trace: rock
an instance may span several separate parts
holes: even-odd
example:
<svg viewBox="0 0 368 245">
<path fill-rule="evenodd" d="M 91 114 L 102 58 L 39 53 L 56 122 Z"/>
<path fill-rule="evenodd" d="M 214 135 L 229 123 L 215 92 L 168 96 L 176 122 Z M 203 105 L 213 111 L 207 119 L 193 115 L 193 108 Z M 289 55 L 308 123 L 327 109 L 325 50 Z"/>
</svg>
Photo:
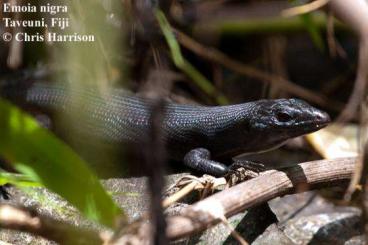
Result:
<svg viewBox="0 0 368 245">
<path fill-rule="evenodd" d="M 320 196 L 313 192 L 307 192 L 274 199 L 269 202 L 272 212 L 259 208 L 254 208 L 234 216 L 228 219 L 232 227 L 248 241 L 253 241 L 254 244 L 309 244 L 331 243 L 362 244 L 363 239 L 359 232 L 359 212 L 356 208 L 346 207 L 338 207 Z M 12 198 L 8 203 L 19 204 L 36 209 L 40 213 L 51 216 L 56 219 L 70 222 L 76 225 L 97 227 L 95 223 L 85 220 L 78 211 L 61 198 L 43 188 L 28 188 L 26 192 L 10 187 Z M 123 208 L 131 221 L 135 220 L 148 210 L 150 201 L 146 188 L 146 178 L 111 179 L 102 181 L 107 190 L 111 193 L 117 204 Z M 239 244 L 231 235 L 231 230 L 223 224 L 218 224 L 202 233 L 187 239 L 175 242 L 175 244 L 196 244 L 200 243 L 211 244 Z M 40 238 L 19 232 L 0 230 L 0 240 L 6 242 L 14 244 L 55 244 Z M 189 204 L 192 199 L 188 198 L 188 203 L 180 203 L 170 208 L 166 214 L 177 214 L 181 209 Z M 167 185 L 171 185 L 185 174 L 174 174 L 167 177 Z M 279 221 L 276 226 L 276 216 Z"/>
<path fill-rule="evenodd" d="M 360 230 L 362 226 L 360 219 L 360 212 L 348 212 L 344 213 L 338 212 L 332 213 L 320 214 L 297 218 L 291 220 L 286 223 L 284 231 L 285 235 L 296 244 L 343 244 L 351 238 L 360 234 Z"/>
</svg>

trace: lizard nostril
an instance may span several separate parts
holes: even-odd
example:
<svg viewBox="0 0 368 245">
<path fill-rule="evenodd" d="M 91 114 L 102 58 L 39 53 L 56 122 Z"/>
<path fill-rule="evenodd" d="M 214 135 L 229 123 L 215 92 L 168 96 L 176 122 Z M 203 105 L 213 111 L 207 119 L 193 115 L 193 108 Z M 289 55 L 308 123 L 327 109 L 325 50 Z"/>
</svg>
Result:
<svg viewBox="0 0 368 245">
<path fill-rule="evenodd" d="M 325 126 L 330 123 L 331 120 L 329 115 L 326 113 L 321 111 L 317 111 L 314 113 L 315 121 L 315 122 L 319 124 L 319 125 L 323 125 Z"/>
<path fill-rule="evenodd" d="M 317 112 L 315 116 L 316 116 L 317 120 L 322 121 L 324 121 L 329 122 L 330 120 L 330 118 L 328 114 L 324 112 Z"/>
</svg>

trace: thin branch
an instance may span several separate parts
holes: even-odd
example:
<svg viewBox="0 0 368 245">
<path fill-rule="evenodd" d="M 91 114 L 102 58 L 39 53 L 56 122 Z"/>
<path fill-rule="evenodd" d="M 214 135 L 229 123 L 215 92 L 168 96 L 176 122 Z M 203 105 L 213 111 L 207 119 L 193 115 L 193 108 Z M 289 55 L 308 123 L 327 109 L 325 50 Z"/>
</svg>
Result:
<svg viewBox="0 0 368 245">
<path fill-rule="evenodd" d="M 363 100 L 365 95 L 365 91 L 367 86 L 368 68 L 368 36 L 361 38 L 359 50 L 359 57 L 357 73 L 356 78 L 354 84 L 353 90 L 349 98 L 348 102 L 339 116 L 337 120 L 343 122 L 348 121 L 354 117 L 358 111 L 359 107 Z"/>
<path fill-rule="evenodd" d="M 286 91 L 292 94 L 310 101 L 323 107 L 328 108 L 332 110 L 339 111 L 342 109 L 343 105 L 339 102 L 330 99 L 321 94 L 318 94 L 317 92 L 309 90 L 298 85 L 282 77 L 267 73 L 246 65 L 238 61 L 234 60 L 223 53 L 213 48 L 209 48 L 204 46 L 178 30 L 174 30 L 174 31 L 179 42 L 181 44 L 188 49 L 200 56 L 208 60 L 218 63 L 227 68 L 245 76 L 253 78 L 259 80 L 263 82 L 267 82 L 276 84 L 281 87 Z"/>
<path fill-rule="evenodd" d="M 0 204 L 0 227 L 4 229 L 9 229 L 26 232 L 43 237 L 44 238 L 63 244 L 102 244 L 104 240 L 103 235 L 98 231 L 80 228 L 64 222 L 56 220 L 50 217 L 38 214 L 23 207 L 17 207 L 6 204 Z"/>
<path fill-rule="evenodd" d="M 315 1 L 299 6 L 298 6 L 284 10 L 280 14 L 284 17 L 292 17 L 298 15 L 305 14 L 316 10 L 321 8 L 326 5 L 329 1 L 330 0 L 315 0 Z"/>
<path fill-rule="evenodd" d="M 361 115 L 361 128 L 360 133 L 361 131 L 360 146 L 362 155 L 361 164 L 360 180 L 359 183 L 363 188 L 363 192 L 361 200 L 362 214 L 362 220 L 365 233 L 365 239 L 368 239 L 368 95 L 366 94 L 365 100 L 362 106 Z"/>
<path fill-rule="evenodd" d="M 148 133 L 148 137 L 146 147 L 144 167 L 148 177 L 148 188 L 151 196 L 150 217 L 154 228 L 152 240 L 154 244 L 164 245 L 169 243 L 166 236 L 165 237 L 166 221 L 163 213 L 162 200 L 162 191 L 164 184 L 164 175 L 166 164 L 166 153 L 164 144 L 161 140 L 164 134 L 162 126 L 165 118 L 165 102 L 159 98 L 151 108 L 150 123 L 151 126 Z"/>
<path fill-rule="evenodd" d="M 368 68 L 368 3 L 364 0 L 347 1 L 343 0 L 333 0 L 335 1 L 330 1 L 328 5 L 335 16 L 355 30 L 355 32 L 359 34 L 360 38 L 359 56 L 357 73 L 353 90 L 347 103 L 344 109 L 341 113 L 338 118 L 339 121 L 347 121 L 353 118 L 357 111 L 364 97 L 365 89 L 367 85 Z"/>
<path fill-rule="evenodd" d="M 340 158 L 332 160 L 323 160 L 301 163 L 297 165 L 280 170 L 274 170 L 266 171 L 258 177 L 242 183 L 226 190 L 215 194 L 189 207 L 182 210 L 181 215 L 177 216 L 168 217 L 167 221 L 168 225 L 167 232 L 168 237 L 172 240 L 195 234 L 206 229 L 211 226 L 221 222 L 222 217 L 229 217 L 248 208 L 252 207 L 270 200 L 276 197 L 323 187 L 340 185 L 347 183 L 351 176 L 356 162 L 356 158 Z M 308 190 L 305 186 L 309 186 Z"/>
<path fill-rule="evenodd" d="M 340 114 L 337 120 L 343 122 L 350 120 L 355 116 L 363 99 L 366 94 L 367 87 L 368 67 L 368 3 L 364 0 L 347 1 L 343 0 L 334 0 L 329 3 L 330 9 L 335 16 L 347 24 L 359 34 L 360 38 L 360 42 L 358 62 L 358 67 L 356 77 L 354 84 L 353 90 L 346 105 Z M 360 157 L 348 188 L 345 194 L 345 200 L 348 201 L 354 192 L 360 180 L 366 178 L 366 167 L 363 168 L 363 159 Z"/>
<path fill-rule="evenodd" d="M 335 24 L 334 17 L 331 10 L 328 10 L 327 15 L 328 15 L 327 18 L 326 28 L 327 40 L 329 50 L 331 57 L 335 58 L 339 55 L 341 57 L 345 59 L 347 58 L 347 54 L 346 53 L 338 41 L 336 40 L 335 35 Z"/>
</svg>

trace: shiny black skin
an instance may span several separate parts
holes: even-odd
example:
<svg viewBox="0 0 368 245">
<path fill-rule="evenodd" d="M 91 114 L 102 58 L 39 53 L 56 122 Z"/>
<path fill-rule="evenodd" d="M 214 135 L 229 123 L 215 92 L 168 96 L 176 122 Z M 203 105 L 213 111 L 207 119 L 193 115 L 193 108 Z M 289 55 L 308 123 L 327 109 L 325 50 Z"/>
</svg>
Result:
<svg viewBox="0 0 368 245">
<path fill-rule="evenodd" d="M 294 99 L 279 99 L 275 100 L 261 100 L 235 105 L 210 107 L 193 105 L 166 104 L 166 116 L 163 125 L 165 135 L 164 140 L 167 147 L 169 158 L 181 161 L 190 150 L 197 148 L 204 148 L 209 150 L 214 158 L 233 156 L 237 154 L 264 151 L 277 147 L 288 139 L 306 134 L 320 129 L 330 123 L 330 118 L 326 113 L 311 106 L 302 100 Z M 3 96 L 7 97 L 12 100 L 23 100 L 22 104 L 31 104 L 43 108 L 69 113 L 79 122 L 78 131 L 83 135 L 91 135 L 109 144 L 140 144 L 147 134 L 151 104 L 151 100 L 135 97 L 123 90 L 114 88 L 108 89 L 106 95 L 99 96 L 93 91 L 86 89 L 75 89 L 68 90 L 65 84 L 34 83 L 22 92 L 3 91 Z M 84 104 L 75 103 L 79 98 Z"/>
</svg>

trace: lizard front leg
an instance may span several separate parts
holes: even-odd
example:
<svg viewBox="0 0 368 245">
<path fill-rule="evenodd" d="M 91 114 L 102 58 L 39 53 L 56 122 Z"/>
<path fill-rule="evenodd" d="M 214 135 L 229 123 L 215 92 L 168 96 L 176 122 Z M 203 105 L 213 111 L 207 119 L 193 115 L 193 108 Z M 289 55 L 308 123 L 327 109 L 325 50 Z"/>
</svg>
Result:
<svg viewBox="0 0 368 245">
<path fill-rule="evenodd" d="M 184 158 L 184 163 L 185 165 L 194 169 L 198 171 L 206 173 L 215 176 L 223 176 L 231 174 L 236 172 L 239 167 L 252 172 L 255 173 L 249 176 L 251 176 L 264 170 L 264 165 L 257 163 L 245 160 L 236 160 L 229 166 L 217 161 L 211 160 L 211 154 L 209 150 L 204 148 L 195 148 L 187 153 Z"/>
<path fill-rule="evenodd" d="M 185 155 L 184 159 L 184 163 L 185 165 L 201 172 L 202 172 L 215 176 L 223 176 L 228 173 L 229 169 L 226 165 L 216 161 L 211 160 L 211 155 L 210 151 L 204 148 L 197 148 L 190 151 Z"/>
</svg>

